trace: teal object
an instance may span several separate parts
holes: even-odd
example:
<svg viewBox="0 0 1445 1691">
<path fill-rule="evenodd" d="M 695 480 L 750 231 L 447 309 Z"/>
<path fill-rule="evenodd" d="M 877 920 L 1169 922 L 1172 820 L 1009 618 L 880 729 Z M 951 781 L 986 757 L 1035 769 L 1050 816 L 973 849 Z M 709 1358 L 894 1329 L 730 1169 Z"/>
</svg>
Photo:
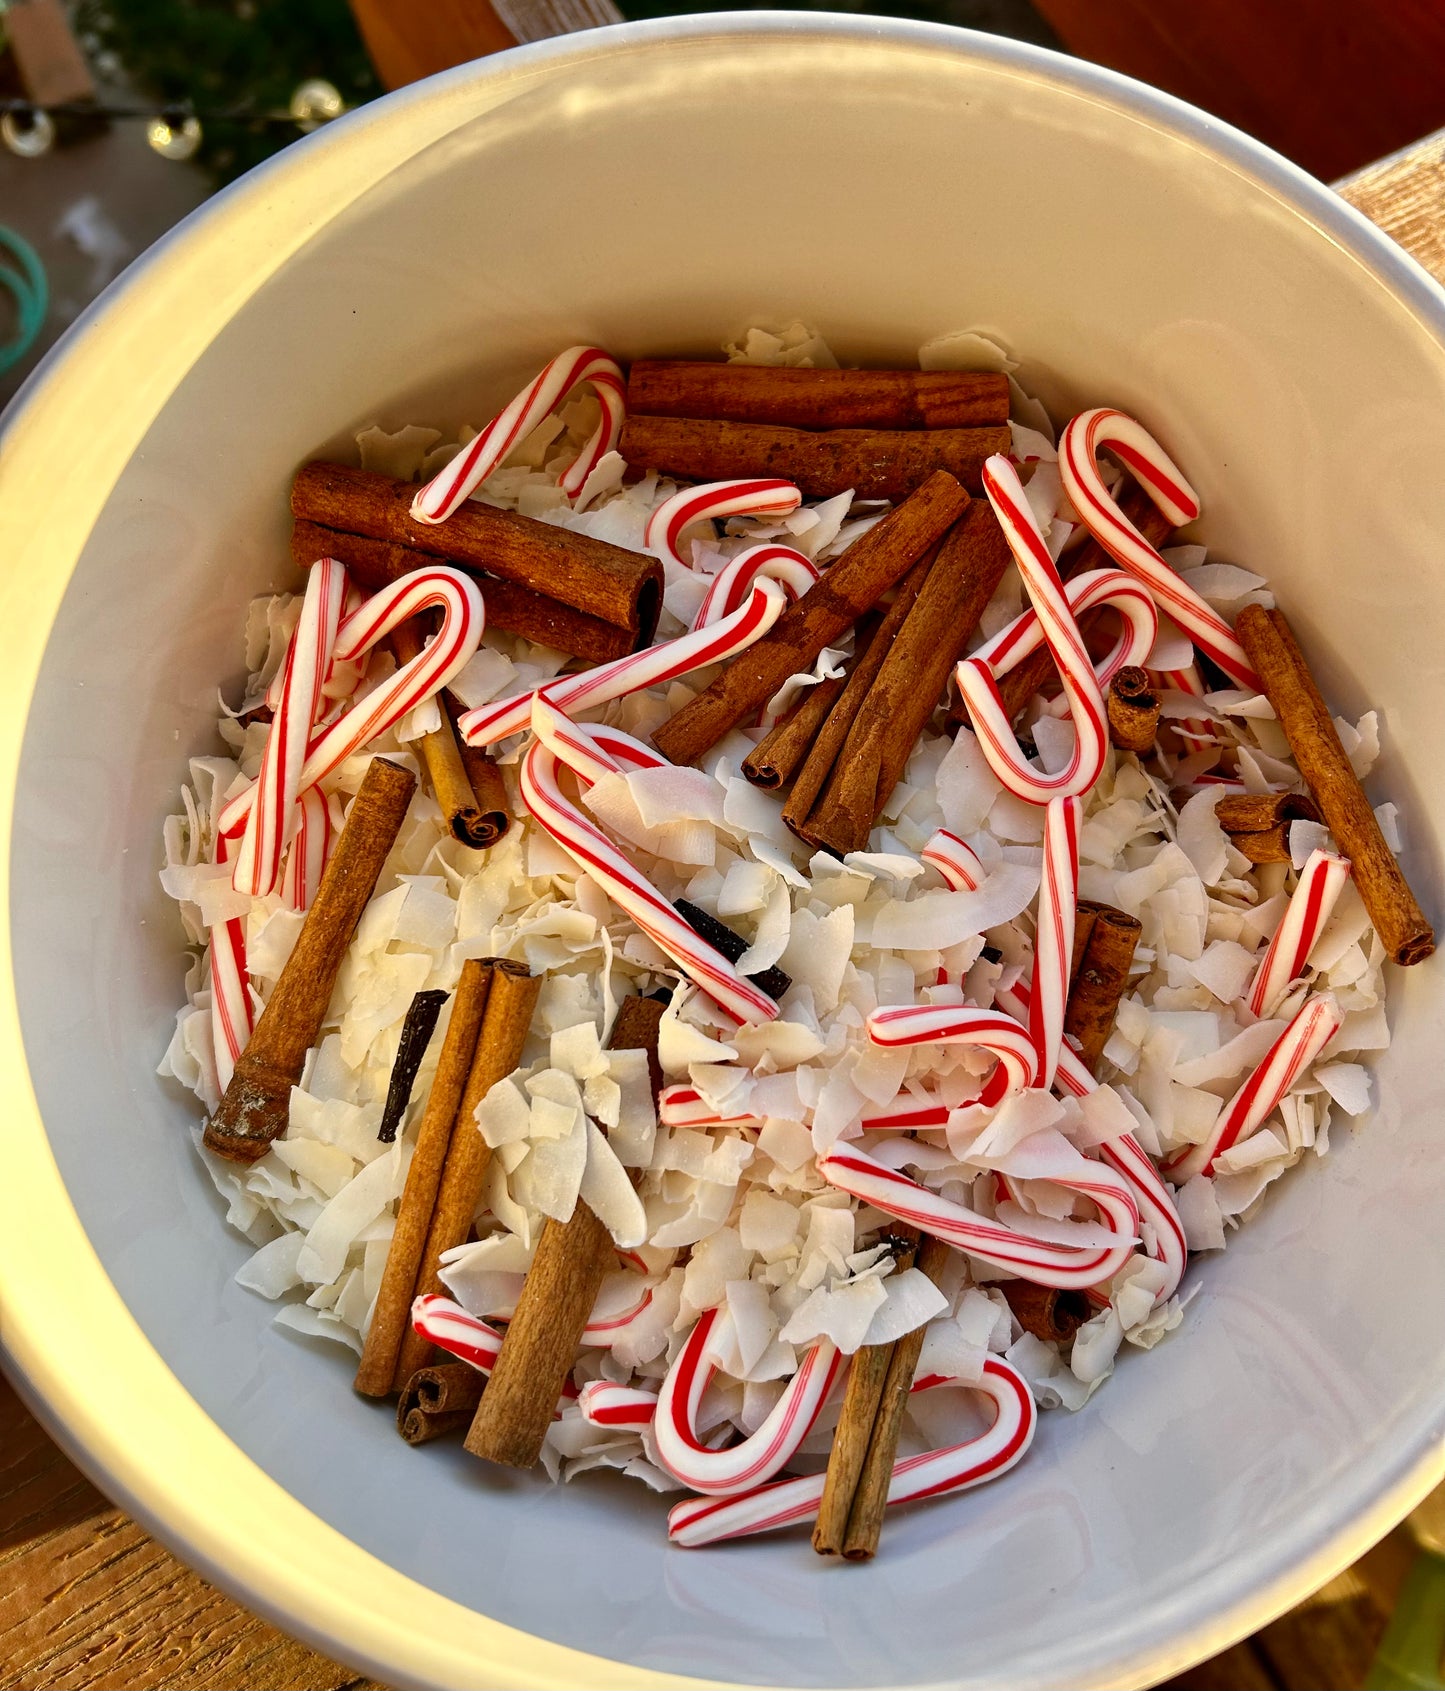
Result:
<svg viewBox="0 0 1445 1691">
<path fill-rule="evenodd" d="M 15 333 L 8 341 L 0 342 L 0 374 L 4 374 L 24 357 L 33 347 L 41 331 L 49 305 L 49 290 L 45 268 L 33 247 L 14 231 L 0 225 L 0 255 L 14 259 L 14 263 L 0 262 L 0 286 L 8 290 L 15 300 L 18 321 Z"/>
<path fill-rule="evenodd" d="M 1365 1683 L 1364 1691 L 1442 1691 L 1441 1663 L 1445 1645 L 1445 1558 L 1425 1551 L 1418 1556 L 1403 1586 L 1392 1618 Z"/>
</svg>

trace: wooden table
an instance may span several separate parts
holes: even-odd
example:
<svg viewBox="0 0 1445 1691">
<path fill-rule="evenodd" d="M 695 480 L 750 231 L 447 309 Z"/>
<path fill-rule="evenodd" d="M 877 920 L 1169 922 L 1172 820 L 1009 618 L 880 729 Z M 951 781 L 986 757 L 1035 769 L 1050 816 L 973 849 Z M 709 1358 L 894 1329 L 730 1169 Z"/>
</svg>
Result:
<svg viewBox="0 0 1445 1691">
<path fill-rule="evenodd" d="M 0 1378 L 0 1686 L 27 1691 L 385 1691 L 370 1680 L 290 1639 L 228 1599 L 172 1557 L 88 1483 L 52 1443 Z M 1310 1600 L 1248 1640 L 1172 1682 L 1170 1691 L 1348 1691 L 1363 1681 L 1413 1550 L 1399 1531 Z M 1445 137 L 1445 131 L 1339 185 L 1342 192 L 1445 283 Z"/>
</svg>

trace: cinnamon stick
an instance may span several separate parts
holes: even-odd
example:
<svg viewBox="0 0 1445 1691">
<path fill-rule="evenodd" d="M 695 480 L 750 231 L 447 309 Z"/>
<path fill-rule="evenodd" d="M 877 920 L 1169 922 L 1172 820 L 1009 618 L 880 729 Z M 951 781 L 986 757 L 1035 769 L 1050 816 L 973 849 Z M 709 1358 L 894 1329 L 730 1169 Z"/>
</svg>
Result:
<svg viewBox="0 0 1445 1691">
<path fill-rule="evenodd" d="M 462 966 L 436 1071 L 419 1128 L 379 1288 L 354 1385 L 365 1396 L 387 1396 L 415 1370 L 408 1370 L 397 1382 L 397 1362 L 409 1327 L 410 1311 L 450 1141 L 463 1118 L 460 1105 L 472 1065 L 492 979 L 491 961 L 468 960 Z"/>
<path fill-rule="evenodd" d="M 937 470 L 915 493 L 852 544 L 811 589 L 785 611 L 770 631 L 728 665 L 709 687 L 678 711 L 654 733 L 654 743 L 673 763 L 694 763 L 744 717 L 763 706 L 790 675 L 809 669 L 821 650 L 868 611 L 936 543 L 964 510 L 969 497 L 953 476 Z"/>
<path fill-rule="evenodd" d="M 878 1548 L 902 1420 L 926 1330 L 926 1323 L 896 1341 L 859 1482 L 853 1498 L 842 1553 L 846 1560 L 870 1560 Z M 951 1248 L 932 1235 L 922 1241 L 915 1265 L 937 1284 L 942 1279 Z"/>
<path fill-rule="evenodd" d="M 205 1129 L 206 1148 L 229 1160 L 246 1163 L 258 1160 L 288 1127 L 291 1088 L 299 1082 L 307 1053 L 319 1034 L 339 969 L 359 920 L 402 825 L 417 781 L 408 770 L 383 758 L 372 759 L 304 921 L 297 942 L 237 1063 L 227 1090 Z"/>
<path fill-rule="evenodd" d="M 1214 813 L 1234 844 L 1254 865 L 1292 861 L 1289 839 L 1290 826 L 1294 820 L 1322 821 L 1319 809 L 1307 794 L 1270 792 L 1263 794 L 1231 794 L 1219 800 Z"/>
<path fill-rule="evenodd" d="M 404 1385 L 398 1401 L 397 1429 L 406 1444 L 420 1445 L 462 1430 L 468 1425 L 482 1393 L 486 1376 L 466 1362 L 436 1364 L 417 1370 Z"/>
<path fill-rule="evenodd" d="M 794 482 L 806 498 L 826 498 L 851 490 L 861 499 L 902 500 L 938 470 L 948 471 L 972 493 L 981 492 L 981 470 L 988 456 L 1011 451 L 1011 437 L 1007 427 L 913 431 L 833 430 L 822 432 L 722 421 L 633 415 L 625 422 L 618 448 L 630 466 L 698 482 L 753 476 L 779 477 Z"/>
<path fill-rule="evenodd" d="M 528 1468 L 536 1463 L 605 1274 L 616 1261 L 611 1235 L 581 1199 L 567 1223 L 547 1220 L 519 1300 L 464 1444 L 470 1453 L 511 1467 Z M 658 1028 L 667 1005 L 659 999 L 631 996 L 620 1005 L 608 1044 L 611 1050 L 646 1050 L 656 1092 L 662 1078 L 657 1056 Z"/>
<path fill-rule="evenodd" d="M 662 417 L 717 419 L 815 429 L 939 429 L 1002 425 L 1008 421 L 1010 399 L 1006 375 L 994 372 L 807 369 L 675 360 L 637 360 L 630 366 L 627 411 Z"/>
<path fill-rule="evenodd" d="M 842 1408 L 828 1459 L 824 1488 L 812 1535 L 813 1550 L 822 1556 L 842 1554 L 850 1514 L 897 1342 L 860 1347 L 850 1365 Z M 896 1263 L 899 1272 L 913 1267 L 919 1240 L 918 1230 L 904 1223 L 896 1229 Z"/>
<path fill-rule="evenodd" d="M 383 1143 L 393 1142 L 410 1100 L 413 1085 L 430 1043 L 441 1008 L 449 995 L 444 991 L 425 990 L 415 993 L 403 1022 L 377 1137 Z"/>
<path fill-rule="evenodd" d="M 1015 1317 L 1025 1331 L 1040 1339 L 1051 1341 L 1068 1341 L 1091 1314 L 1089 1301 L 1082 1293 L 1038 1285 L 1022 1279 L 1000 1282 L 999 1287 Z"/>
<path fill-rule="evenodd" d="M 466 843 L 474 845 L 476 849 L 489 849 L 507 833 L 511 822 L 511 802 L 501 770 L 493 758 L 481 748 L 468 745 L 462 738 L 457 723 L 458 714 L 449 694 L 443 698 L 442 708 L 451 724 L 457 742 L 460 759 L 476 804 L 477 820 Z"/>
<path fill-rule="evenodd" d="M 329 528 L 398 544 L 500 577 L 605 621 L 628 628 L 636 638 L 655 626 L 662 595 L 662 567 L 656 558 L 471 500 L 440 525 L 413 520 L 409 507 L 417 491 L 415 484 L 345 465 L 315 462 L 303 466 L 293 481 L 292 514 Z"/>
<path fill-rule="evenodd" d="M 541 986 L 541 979 L 530 975 L 524 964 L 493 958 L 490 985 L 476 1046 L 447 1150 L 426 1240 L 418 1265 L 414 1295 L 443 1291 L 437 1271 L 442 1253 L 465 1242 L 484 1189 L 492 1153 L 475 1124 L 475 1110 L 492 1086 L 512 1073 L 520 1061 Z M 429 1341 L 408 1327 L 403 1337 L 392 1385 L 396 1390 L 426 1361 L 432 1348 Z"/>
<path fill-rule="evenodd" d="M 1372 922 L 1390 957 L 1403 966 L 1415 965 L 1434 953 L 1435 936 L 1381 831 L 1372 808 L 1342 746 L 1332 718 L 1289 625 L 1281 612 L 1248 605 L 1236 619 L 1236 634 L 1253 668 L 1258 672 L 1299 767 L 1337 843 L 1353 865 L 1354 880 Z"/>
<path fill-rule="evenodd" d="M 1142 932 L 1142 922 L 1120 909 L 1092 901 L 1080 901 L 1079 910 L 1091 916 L 1088 938 L 1065 1005 L 1064 1031 L 1078 1042 L 1083 1063 L 1093 1074 L 1112 1031 L 1120 1000 L 1127 988 L 1133 956 Z"/>
<path fill-rule="evenodd" d="M 644 622 L 635 633 L 626 623 L 615 624 L 574 608 L 524 586 L 481 571 L 476 566 L 444 559 L 475 577 L 483 588 L 488 627 L 517 634 L 534 642 L 592 662 L 608 662 L 650 642 L 655 627 Z M 362 586 L 374 591 L 415 570 L 431 567 L 439 560 L 433 554 L 378 539 L 347 533 L 302 519 L 293 524 L 291 548 L 294 561 L 304 569 L 320 557 L 335 557 Z"/>
<path fill-rule="evenodd" d="M 741 766 L 743 775 L 753 784 L 765 790 L 775 790 L 789 782 L 807 757 L 817 735 L 847 683 L 846 675 L 823 681 L 805 690 L 801 702 L 766 734 Z"/>
<path fill-rule="evenodd" d="M 1012 557 L 995 514 L 981 501 L 971 504 L 942 544 L 913 605 L 905 617 L 861 703 L 820 798 L 801 831 L 804 838 L 840 856 L 866 849 L 872 827 L 900 778 L 915 745 Z"/>
<path fill-rule="evenodd" d="M 1091 901 L 1082 901 L 1076 907 L 1070 970 L 1070 988 L 1077 977 L 1092 931 L 1098 906 Z"/>
<path fill-rule="evenodd" d="M 1161 707 L 1146 671 L 1139 666 L 1126 666 L 1116 673 L 1110 687 L 1106 704 L 1111 741 L 1116 748 L 1138 754 L 1146 753 L 1153 748 L 1157 736 Z"/>
</svg>

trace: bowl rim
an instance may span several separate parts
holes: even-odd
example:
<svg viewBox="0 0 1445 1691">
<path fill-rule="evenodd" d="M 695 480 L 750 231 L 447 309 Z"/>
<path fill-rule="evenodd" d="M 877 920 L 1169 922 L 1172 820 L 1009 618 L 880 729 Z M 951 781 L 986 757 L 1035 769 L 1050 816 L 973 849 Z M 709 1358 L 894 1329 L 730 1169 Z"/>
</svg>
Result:
<svg viewBox="0 0 1445 1691">
<path fill-rule="evenodd" d="M 302 140 L 207 201 L 131 265 L 50 350 L 0 419 L 0 555 L 12 560 L 0 590 L 12 647 L 0 680 L 0 867 L 8 888 L 15 799 L 26 722 L 42 655 L 76 560 L 117 478 L 185 370 L 226 318 L 322 226 L 368 188 L 368 158 L 383 172 L 506 98 L 519 83 L 562 76 L 575 64 L 718 39 L 920 48 L 1089 94 L 1156 130 L 1192 143 L 1273 197 L 1376 278 L 1445 348 L 1445 291 L 1402 249 L 1329 188 L 1255 140 L 1179 100 L 1116 73 L 1030 44 L 916 20 L 763 10 L 650 20 L 539 42 L 447 71 L 362 108 Z M 549 1642 L 491 1619 L 417 1583 L 361 1549 L 290 1496 L 215 1425 L 161 1360 L 110 1282 L 72 1207 L 47 1141 L 26 1065 L 14 977 L 8 896 L 0 906 L 0 1092 L 6 1100 L 12 1177 L 0 1185 L 0 1353 L 23 1398 L 70 1457 L 111 1497 L 205 1577 L 294 1636 L 398 1685 L 650 1687 L 721 1684 L 649 1671 Z M 1103 1638 L 1067 1666 L 1013 1681 L 1020 1687 L 1151 1685 L 1225 1647 L 1308 1595 L 1378 1540 L 1445 1475 L 1444 1408 L 1399 1448 L 1372 1455 L 1368 1502 L 1338 1505 L 1330 1522 L 1303 1519 L 1275 1545 L 1268 1579 L 1223 1568 L 1193 1590 L 1168 1639 L 1146 1645 Z M 125 401 L 96 418 L 92 371 L 125 368 Z M 65 500 L 53 499 L 57 457 L 65 464 Z M 138 375 L 134 353 L 144 340 L 150 363 Z"/>
</svg>

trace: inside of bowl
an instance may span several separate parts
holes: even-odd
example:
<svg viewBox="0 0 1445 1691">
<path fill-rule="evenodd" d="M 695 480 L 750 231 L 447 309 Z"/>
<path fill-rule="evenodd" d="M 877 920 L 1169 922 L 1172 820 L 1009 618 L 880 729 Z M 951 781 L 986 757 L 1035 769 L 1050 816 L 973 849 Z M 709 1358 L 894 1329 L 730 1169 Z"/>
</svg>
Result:
<svg viewBox="0 0 1445 1691">
<path fill-rule="evenodd" d="M 483 1467 L 454 1448 L 408 1449 L 349 1387 L 351 1357 L 271 1326 L 272 1307 L 231 1283 L 245 1256 L 189 1146 L 196 1104 L 154 1076 L 181 996 L 181 934 L 157 881 L 159 831 L 191 755 L 212 751 L 217 682 L 235 684 L 246 600 L 288 583 L 286 493 L 294 466 L 368 422 L 479 423 L 557 349 L 590 340 L 619 354 L 712 353 L 747 323 L 805 317 L 845 360 L 911 361 L 922 340 L 965 325 L 992 325 L 1021 358 L 1021 379 L 1060 410 L 1083 401 L 1119 403 L 1157 429 L 1203 494 L 1210 545 L 1271 578 L 1341 712 L 1380 709 L 1388 745 L 1372 787 L 1401 806 L 1409 869 L 1428 908 L 1440 910 L 1445 722 L 1434 705 L 1445 627 L 1436 560 L 1445 523 L 1445 352 L 1440 324 L 1312 223 L 1246 152 L 1214 151 L 1142 97 L 1096 87 L 1040 58 L 925 29 L 888 36 L 815 24 L 790 31 L 611 40 L 476 81 L 451 132 L 363 187 L 223 323 L 148 430 L 84 548 L 54 630 L 25 735 L 11 892 L 19 998 L 34 1086 L 69 1191 L 107 1271 L 166 1362 L 226 1433 L 319 1516 L 414 1579 L 520 1629 L 639 1666 L 745 1682 L 816 1686 L 1099 1683 L 1278 1576 L 1331 1537 L 1420 1449 L 1445 1400 L 1445 1354 L 1425 1341 L 1445 1289 L 1438 1027 L 1445 973 L 1428 966 L 1394 982 L 1395 1045 L 1378 1066 L 1376 1109 L 1327 1159 L 1295 1170 L 1224 1257 L 1196 1265 L 1184 1328 L 1152 1354 L 1131 1357 L 1081 1414 L 1046 1414 L 1030 1458 L 1003 1482 L 892 1520 L 881 1558 L 863 1569 L 821 1565 L 797 1535 L 698 1553 L 667 1549 L 662 1498 L 590 1475 L 564 1489 Z"/>
</svg>

